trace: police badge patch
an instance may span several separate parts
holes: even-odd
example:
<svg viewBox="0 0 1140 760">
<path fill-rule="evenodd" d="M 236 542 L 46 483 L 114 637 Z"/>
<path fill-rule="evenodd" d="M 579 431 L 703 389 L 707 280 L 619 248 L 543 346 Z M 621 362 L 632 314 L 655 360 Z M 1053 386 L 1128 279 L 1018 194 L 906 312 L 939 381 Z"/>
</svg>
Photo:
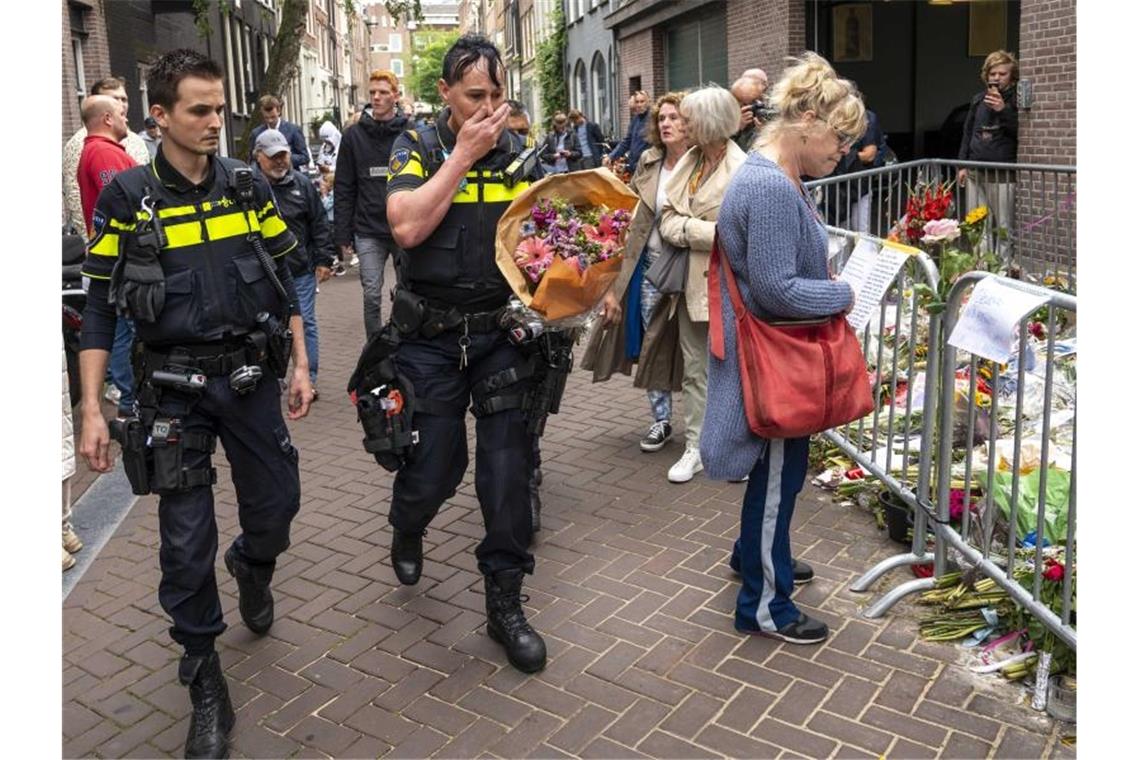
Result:
<svg viewBox="0 0 1140 760">
<path fill-rule="evenodd" d="M 388 169 L 390 174 L 394 175 L 399 173 L 408 162 L 410 158 L 410 150 L 406 148 L 402 148 L 393 152 L 391 156 Z"/>
</svg>

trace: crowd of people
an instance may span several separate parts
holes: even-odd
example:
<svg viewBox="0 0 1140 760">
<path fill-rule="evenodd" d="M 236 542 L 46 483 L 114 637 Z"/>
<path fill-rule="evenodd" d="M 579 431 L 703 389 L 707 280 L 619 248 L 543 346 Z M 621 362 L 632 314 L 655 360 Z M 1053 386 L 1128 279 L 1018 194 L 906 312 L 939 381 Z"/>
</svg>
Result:
<svg viewBox="0 0 1140 760">
<path fill-rule="evenodd" d="M 633 92 L 628 133 L 609 150 L 599 127 L 577 110 L 552 115 L 550 133 L 536 140 L 526 108 L 505 98 L 501 54 L 486 38 L 467 34 L 447 51 L 438 88 L 446 105 L 432 123 L 414 122 L 399 105 L 400 82 L 392 71 L 377 70 L 369 77 L 369 102 L 342 132 L 330 122 L 320 126 L 320 149 L 310 153 L 300 128 L 281 117 L 281 100 L 265 95 L 246 163 L 217 156 L 225 100 L 222 69 L 200 53 L 182 49 L 163 54 L 149 71 L 150 112 L 142 134 L 129 132 L 122 80 L 102 80 L 82 104 L 84 127 L 65 147 L 65 174 L 77 184 L 67 206 L 89 238 L 84 274 L 91 282 L 81 339 L 82 425 L 78 451 L 96 472 L 110 470 L 109 430 L 100 407 L 108 365 L 119 394 L 116 433 L 133 490 L 159 494 L 160 600 L 184 653 L 177 672 L 193 703 L 186 755 L 223 757 L 235 718 L 213 640 L 225 629 L 214 571 L 217 546 L 211 456 L 219 439 L 232 468 L 241 531 L 223 557 L 238 586 L 240 617 L 252 632 L 263 635 L 274 622 L 271 580 L 301 502 L 298 458 L 280 408 L 284 388 L 288 419 L 302 419 L 318 396 L 319 343 L 315 304 L 319 285 L 355 259 L 359 266 L 369 367 L 389 390 L 386 418 L 408 414 L 417 436 L 366 439 L 369 451 L 397 463 L 388 512 L 392 533 L 389 561 L 400 584 L 415 585 L 423 572 L 423 534 L 445 501 L 454 495 L 468 464 L 466 413 L 476 418 L 475 484 L 486 533 L 474 552 L 484 583 L 488 633 L 516 668 L 530 674 L 546 666 L 546 646 L 521 609 L 524 576 L 533 573 L 539 448 L 529 390 L 540 365 L 536 347 L 502 328 L 510 288 L 495 267 L 495 223 L 514 199 L 543 174 L 630 168 L 630 188 L 638 196 L 619 276 L 605 295 L 581 363 L 598 383 L 622 372 L 647 393 L 649 425 L 638 447 L 648 454 L 662 450 L 673 436 L 673 393 L 681 392 L 685 446 L 666 478 L 680 484 L 697 476 L 746 483 L 731 567 L 741 578 L 734 628 L 800 645 L 826 640 L 828 625 L 803 613 L 791 598 L 794 585 L 812 581 L 813 569 L 791 556 L 790 521 L 807 473 L 808 437 L 773 439 L 756 436 L 746 419 L 732 304 L 722 278 L 710 294 L 709 268 L 728 267 L 748 311 L 765 320 L 816 319 L 851 310 L 858 293 L 829 272 L 825 222 L 803 183 L 853 165 L 874 165 L 881 155 L 881 136 L 857 89 L 814 52 L 796 58 L 769 90 L 766 72 L 750 68 L 728 89 L 713 85 L 657 96 Z M 975 104 L 978 137 L 963 137 L 964 159 L 1003 155 L 1017 118 L 1008 94 L 1017 62 L 998 58 L 983 71 L 990 88 Z M 74 471 L 65 361 L 63 542 L 65 571 L 82 545 L 69 523 L 68 476 Z M 384 267 L 393 257 L 398 274 L 389 322 L 382 320 Z M 533 147 L 542 163 L 525 177 L 507 176 L 511 161 Z M 710 328 L 724 351 L 710 356 Z M 300 171 L 312 162 L 320 179 Z"/>
</svg>

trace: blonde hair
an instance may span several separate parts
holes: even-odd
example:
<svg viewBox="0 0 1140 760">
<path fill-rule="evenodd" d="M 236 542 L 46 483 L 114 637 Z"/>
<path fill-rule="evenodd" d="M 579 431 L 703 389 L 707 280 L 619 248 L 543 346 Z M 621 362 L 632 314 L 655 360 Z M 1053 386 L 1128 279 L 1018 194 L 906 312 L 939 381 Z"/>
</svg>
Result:
<svg viewBox="0 0 1140 760">
<path fill-rule="evenodd" d="M 680 108 L 681 115 L 686 121 L 686 131 L 695 145 L 708 145 L 728 139 L 738 130 L 740 119 L 740 105 L 729 91 L 718 85 L 709 85 L 690 92 L 683 99 Z"/>
<path fill-rule="evenodd" d="M 1019 79 L 1019 67 L 1017 59 L 1010 52 L 1003 50 L 999 50 L 991 53 L 986 57 L 981 70 L 981 78 L 983 82 L 988 84 L 988 78 L 990 70 L 997 66 L 1006 65 L 1011 65 L 1011 82 L 1017 82 Z"/>
<path fill-rule="evenodd" d="M 644 136 L 647 142 L 660 149 L 664 149 L 664 144 L 660 136 L 658 121 L 661 108 L 667 104 L 673 105 L 679 112 L 681 103 L 686 95 L 685 91 L 676 91 L 660 96 L 650 108 L 644 131 Z"/>
<path fill-rule="evenodd" d="M 762 142 L 769 142 L 781 132 L 801 127 L 804 116 L 811 111 L 820 121 L 857 139 L 866 131 L 865 107 L 857 89 L 851 81 L 839 77 L 829 62 L 817 53 L 807 52 L 798 57 L 789 59 L 792 64 L 784 70 L 780 79 L 770 92 L 770 103 L 778 115 L 765 128 L 761 136 Z"/>
</svg>

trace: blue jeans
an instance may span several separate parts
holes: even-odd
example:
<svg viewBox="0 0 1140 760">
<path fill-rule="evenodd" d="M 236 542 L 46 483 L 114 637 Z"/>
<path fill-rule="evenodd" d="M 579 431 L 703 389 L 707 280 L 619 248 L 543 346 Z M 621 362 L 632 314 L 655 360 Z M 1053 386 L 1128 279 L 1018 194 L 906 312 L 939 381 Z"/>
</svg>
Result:
<svg viewBox="0 0 1140 760">
<path fill-rule="evenodd" d="M 363 303 L 366 338 L 369 338 L 382 327 L 381 316 L 384 270 L 389 254 L 396 249 L 395 243 L 389 239 L 355 236 L 354 249 L 359 261 L 360 278 L 363 290 Z"/>
<path fill-rule="evenodd" d="M 119 316 L 117 323 L 109 365 L 109 372 L 111 381 L 120 392 L 119 411 L 129 413 L 133 408 L 134 400 L 133 389 L 134 379 L 130 351 L 135 335 L 135 329 L 132 321 Z"/>
<path fill-rule="evenodd" d="M 304 329 L 304 339 L 310 370 L 310 379 L 312 383 L 316 383 L 319 365 L 318 330 L 315 312 L 316 288 L 316 279 L 314 274 L 310 273 L 302 275 L 294 275 L 293 279 L 298 298 L 298 304 L 303 321 Z"/>
</svg>

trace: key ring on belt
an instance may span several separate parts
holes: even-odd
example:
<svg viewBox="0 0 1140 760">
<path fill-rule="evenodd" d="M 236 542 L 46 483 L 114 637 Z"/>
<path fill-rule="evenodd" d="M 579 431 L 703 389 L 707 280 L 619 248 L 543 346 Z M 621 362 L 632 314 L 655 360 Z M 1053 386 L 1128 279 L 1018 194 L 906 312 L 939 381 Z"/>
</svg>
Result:
<svg viewBox="0 0 1140 760">
<path fill-rule="evenodd" d="M 469 336 L 469 319 L 468 315 L 463 315 L 463 331 L 458 340 L 458 345 L 460 349 L 461 353 L 459 365 L 460 370 L 465 369 L 468 363 L 467 356 L 467 349 L 471 344 L 471 340 Z"/>
</svg>

